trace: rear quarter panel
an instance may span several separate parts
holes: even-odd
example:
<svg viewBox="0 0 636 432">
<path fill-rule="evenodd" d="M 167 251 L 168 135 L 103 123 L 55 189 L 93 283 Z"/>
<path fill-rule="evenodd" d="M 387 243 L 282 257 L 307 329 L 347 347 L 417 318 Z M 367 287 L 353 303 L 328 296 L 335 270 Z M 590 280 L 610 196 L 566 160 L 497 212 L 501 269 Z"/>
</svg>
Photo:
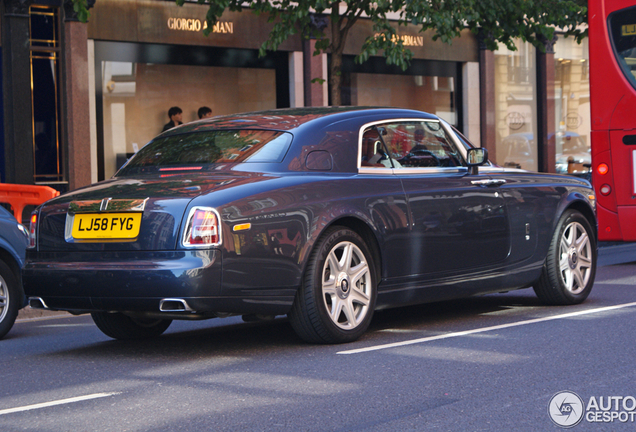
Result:
<svg viewBox="0 0 636 432">
<path fill-rule="evenodd" d="M 511 254 L 508 261 L 510 266 L 531 267 L 540 269 L 543 264 L 559 220 L 562 214 L 569 208 L 575 208 L 580 211 L 588 218 L 596 236 L 596 221 L 594 213 L 594 205 L 589 197 L 593 192 L 589 184 L 585 181 L 568 176 L 518 172 L 505 174 L 507 182 L 501 189 L 506 199 L 511 221 L 512 243 Z M 529 231 L 526 230 L 526 224 L 529 224 Z"/>
<path fill-rule="evenodd" d="M 316 242 L 325 229 L 342 218 L 354 218 L 368 225 L 376 237 L 381 253 L 395 248 L 405 237 L 409 230 L 406 202 L 398 179 L 381 179 L 375 176 L 340 174 L 313 174 L 305 173 L 273 178 L 258 184 L 258 190 L 253 189 L 255 185 L 245 185 L 197 198 L 192 202 L 191 206 L 203 205 L 217 208 L 222 217 L 223 253 L 223 273 L 222 294 L 232 296 L 245 296 L 267 293 L 273 295 L 290 295 L 300 286 L 303 273 Z M 383 272 L 393 272 L 399 265 L 399 256 L 382 259 L 384 266 Z M 235 227 L 248 223 L 251 228 L 236 231 Z"/>
</svg>

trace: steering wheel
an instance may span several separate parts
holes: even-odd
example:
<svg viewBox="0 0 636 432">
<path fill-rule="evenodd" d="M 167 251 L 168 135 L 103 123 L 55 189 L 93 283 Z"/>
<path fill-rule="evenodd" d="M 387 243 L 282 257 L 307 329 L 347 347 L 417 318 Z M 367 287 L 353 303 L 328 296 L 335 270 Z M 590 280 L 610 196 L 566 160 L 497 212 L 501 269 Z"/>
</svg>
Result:
<svg viewBox="0 0 636 432">
<path fill-rule="evenodd" d="M 429 157 L 434 160 L 437 166 L 442 166 L 440 159 L 432 152 L 428 150 L 422 149 L 416 149 L 414 150 L 408 154 L 408 158 L 415 157 Z"/>
</svg>

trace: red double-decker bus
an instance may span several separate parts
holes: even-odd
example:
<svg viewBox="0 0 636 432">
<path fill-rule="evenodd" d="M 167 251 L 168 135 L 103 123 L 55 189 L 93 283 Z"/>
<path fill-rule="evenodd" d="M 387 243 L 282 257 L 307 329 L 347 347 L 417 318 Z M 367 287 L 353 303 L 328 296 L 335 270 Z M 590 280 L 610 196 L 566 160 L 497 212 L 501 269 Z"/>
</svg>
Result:
<svg viewBox="0 0 636 432">
<path fill-rule="evenodd" d="M 599 240 L 610 241 L 636 241 L 636 0 L 589 0 L 588 6 L 589 28 L 592 165 L 592 179 L 596 193 L 599 228 Z"/>
</svg>

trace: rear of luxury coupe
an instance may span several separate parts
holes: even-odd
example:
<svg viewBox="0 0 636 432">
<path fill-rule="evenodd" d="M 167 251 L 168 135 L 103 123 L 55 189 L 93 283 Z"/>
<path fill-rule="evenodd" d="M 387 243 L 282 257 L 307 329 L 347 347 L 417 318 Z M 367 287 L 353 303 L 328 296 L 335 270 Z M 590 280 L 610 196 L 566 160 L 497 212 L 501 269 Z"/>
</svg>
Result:
<svg viewBox="0 0 636 432">
<path fill-rule="evenodd" d="M 24 270 L 25 291 L 30 298 L 32 306 L 75 311 L 110 310 L 151 310 L 160 311 L 159 302 L 167 298 L 192 298 L 216 295 L 221 283 L 220 254 L 213 246 L 218 242 L 218 217 L 213 209 L 196 209 L 185 215 L 191 200 L 203 190 L 223 182 L 222 178 L 215 181 L 174 180 L 167 183 L 157 180 L 114 180 L 50 201 L 33 213 L 30 228 L 30 247 L 27 251 L 27 263 Z M 186 302 L 182 307 L 185 312 L 192 305 Z M 188 238 L 181 238 L 184 231 L 188 231 Z"/>
<path fill-rule="evenodd" d="M 254 312 L 240 300 L 221 296 L 222 266 L 222 221 L 217 208 L 254 184 L 272 178 L 259 173 L 241 172 L 229 169 L 245 162 L 276 163 L 281 161 L 291 142 L 291 134 L 277 131 L 259 130 L 222 130 L 190 131 L 186 133 L 171 132 L 160 136 L 139 151 L 112 179 L 64 195 L 42 205 L 31 216 L 29 249 L 23 273 L 25 292 L 32 307 L 91 314 L 98 327 L 109 336 L 122 339 L 152 336 L 163 332 L 172 319 L 200 319 L 226 315 L 240 310 L 245 313 Z M 255 312 L 269 312 L 256 308 Z"/>
</svg>

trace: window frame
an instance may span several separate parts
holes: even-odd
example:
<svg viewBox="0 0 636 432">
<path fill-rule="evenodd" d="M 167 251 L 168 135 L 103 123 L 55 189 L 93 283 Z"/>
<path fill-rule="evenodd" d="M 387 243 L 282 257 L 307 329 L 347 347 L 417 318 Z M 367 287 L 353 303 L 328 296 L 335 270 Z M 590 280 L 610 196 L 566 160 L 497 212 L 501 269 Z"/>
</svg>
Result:
<svg viewBox="0 0 636 432">
<path fill-rule="evenodd" d="M 396 174 L 431 174 L 467 172 L 468 168 L 466 164 L 466 160 L 467 150 L 459 140 L 449 124 L 442 119 L 436 118 L 408 118 L 384 119 L 367 123 L 361 126 L 358 132 L 357 168 L 359 174 L 395 175 Z M 386 124 L 405 123 L 407 122 L 436 122 L 440 124 L 445 133 L 450 145 L 454 146 L 461 157 L 462 166 L 456 167 L 414 167 L 392 168 L 370 167 L 361 166 L 363 138 L 364 133 L 371 127 Z"/>
</svg>

